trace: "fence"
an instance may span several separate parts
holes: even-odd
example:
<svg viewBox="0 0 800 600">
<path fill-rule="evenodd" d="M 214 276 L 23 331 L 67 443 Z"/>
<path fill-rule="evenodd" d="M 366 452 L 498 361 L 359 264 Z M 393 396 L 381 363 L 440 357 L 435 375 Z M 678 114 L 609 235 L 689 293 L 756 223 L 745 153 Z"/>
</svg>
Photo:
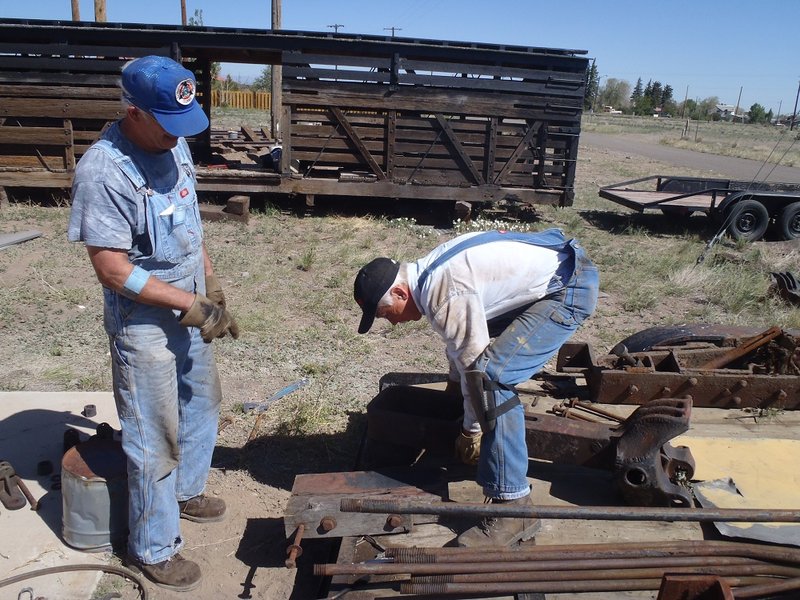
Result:
<svg viewBox="0 0 800 600">
<path fill-rule="evenodd" d="M 226 107 L 244 109 L 271 110 L 271 92 L 243 91 L 212 90 L 212 107 Z"/>
</svg>

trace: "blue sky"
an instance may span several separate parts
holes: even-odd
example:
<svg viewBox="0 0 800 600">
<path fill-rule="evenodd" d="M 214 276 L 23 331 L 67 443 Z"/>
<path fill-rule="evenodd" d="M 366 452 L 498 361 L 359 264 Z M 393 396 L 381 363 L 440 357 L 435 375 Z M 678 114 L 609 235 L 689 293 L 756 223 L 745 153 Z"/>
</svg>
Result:
<svg viewBox="0 0 800 600">
<path fill-rule="evenodd" d="M 717 95 L 721 102 L 736 105 L 741 88 L 740 106 L 747 109 L 756 101 L 769 110 L 792 114 L 800 77 L 799 0 L 665 0 L 661 1 L 561 0 L 282 0 L 282 28 L 307 31 L 333 31 L 331 25 L 340 24 L 339 32 L 390 36 L 389 27 L 395 27 L 396 36 L 587 50 L 596 63 L 601 77 L 628 80 L 633 86 L 639 77 L 671 85 L 679 103 L 687 95 L 698 100 Z M 199 8 L 206 26 L 270 28 L 271 0 L 185 0 L 189 17 Z M 180 24 L 180 0 L 106 0 L 108 21 L 167 24 Z M 71 0 L 0 0 L 0 17 L 71 20 Z M 250 81 L 261 72 L 261 67 L 225 64 L 222 71 L 243 82 Z M 82 20 L 94 20 L 94 0 L 79 0 Z"/>
</svg>

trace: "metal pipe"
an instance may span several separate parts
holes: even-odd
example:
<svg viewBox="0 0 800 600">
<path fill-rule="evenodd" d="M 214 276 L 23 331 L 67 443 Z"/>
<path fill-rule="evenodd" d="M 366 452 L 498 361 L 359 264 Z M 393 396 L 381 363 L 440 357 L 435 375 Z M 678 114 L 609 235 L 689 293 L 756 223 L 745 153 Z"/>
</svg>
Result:
<svg viewBox="0 0 800 600">
<path fill-rule="evenodd" d="M 492 554 L 492 561 L 428 563 L 401 563 L 379 560 L 350 564 L 314 564 L 314 574 L 320 576 L 357 575 L 394 575 L 398 574 L 421 575 L 443 575 L 463 573 L 502 573 L 576 571 L 597 569 L 610 570 L 623 570 L 629 567 L 642 568 L 656 567 L 661 565 L 674 566 L 694 565 L 699 566 L 717 565 L 724 566 L 736 565 L 738 560 L 728 558 L 701 556 L 632 558 L 613 559 L 591 558 L 576 561 L 568 557 L 556 560 L 503 561 Z M 739 565 L 766 565 L 768 559 L 738 558 L 744 562 Z M 794 571 L 790 574 L 800 573 L 800 564 L 796 562 L 794 567 L 781 565 Z"/>
<path fill-rule="evenodd" d="M 800 578 L 794 578 L 786 580 L 772 583 L 757 584 L 741 588 L 735 594 L 736 600 L 745 600 L 759 598 L 770 598 L 787 592 L 800 591 Z"/>
<path fill-rule="evenodd" d="M 292 544 L 287 549 L 287 556 L 285 563 L 286 568 L 292 569 L 296 568 L 296 560 L 302 553 L 302 548 L 300 545 L 305 529 L 305 523 L 298 524 Z"/>
<path fill-rule="evenodd" d="M 648 591 L 659 590 L 661 583 L 661 578 L 655 579 L 619 580 L 592 581 L 588 580 L 549 582 L 516 582 L 485 584 L 480 583 L 424 584 L 401 583 L 400 592 L 404 594 L 432 595 L 453 594 L 494 594 L 501 593 L 505 594 L 524 593 L 577 593 L 623 591 Z M 755 577 L 725 578 L 726 583 L 733 587 L 760 583 L 769 578 Z M 777 579 L 770 580 L 777 583 Z"/>
<path fill-rule="evenodd" d="M 675 540 L 660 542 L 636 542 L 601 544 L 555 545 L 533 546 L 516 550 L 498 549 L 492 552 L 492 560 L 508 562 L 536 560 L 619 559 L 630 557 L 725 556 L 735 556 L 786 563 L 800 564 L 800 548 L 721 541 L 689 540 Z M 482 562 L 487 558 L 485 550 L 449 547 L 441 548 L 401 548 L 391 547 L 386 549 L 386 556 L 394 559 L 396 563 L 457 563 Z"/>
<path fill-rule="evenodd" d="M 342 498 L 340 508 L 341 512 L 405 514 L 419 514 L 455 517 L 536 518 L 557 519 L 641 521 L 726 521 L 749 522 L 800 522 L 800 510 L 774 509 L 669 508 L 653 507 L 625 507 L 539 506 L 529 507 L 521 505 L 462 503 L 430 503 L 396 499 L 390 500 L 363 498 Z"/>
<path fill-rule="evenodd" d="M 547 571 L 537 570 L 517 572 L 504 572 L 478 573 L 464 572 L 440 575 L 412 576 L 410 583 L 414 584 L 431 583 L 483 583 L 531 581 L 572 581 L 578 579 L 587 580 L 635 579 L 662 578 L 666 572 L 684 574 L 708 574 L 720 576 L 747 575 L 790 577 L 800 576 L 800 568 L 789 567 L 765 563 L 757 564 L 714 565 L 713 559 L 709 559 L 708 564 L 660 565 L 644 568 L 599 568 L 582 570 L 575 572 L 567 569 Z M 605 565 L 594 565 L 598 567 Z"/>
</svg>

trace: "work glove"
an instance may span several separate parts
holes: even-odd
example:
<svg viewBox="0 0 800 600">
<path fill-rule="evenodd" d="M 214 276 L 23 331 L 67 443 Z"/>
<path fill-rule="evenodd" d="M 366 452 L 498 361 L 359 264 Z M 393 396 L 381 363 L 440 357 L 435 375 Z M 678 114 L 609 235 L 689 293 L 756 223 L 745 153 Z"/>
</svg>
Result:
<svg viewBox="0 0 800 600">
<path fill-rule="evenodd" d="M 205 277 L 206 297 L 214 303 L 226 309 L 226 300 L 220 283 L 215 275 L 212 274 Z"/>
<path fill-rule="evenodd" d="M 455 452 L 458 459 L 463 463 L 469 465 L 477 465 L 480 454 L 480 448 L 482 436 L 481 432 L 473 434 L 465 432 L 462 430 L 457 438 L 455 442 Z"/>
<path fill-rule="evenodd" d="M 239 336 L 239 328 L 233 316 L 223 307 L 213 302 L 207 297 L 198 293 L 189 309 L 180 319 L 180 324 L 187 327 L 196 327 L 200 328 L 201 337 L 206 343 L 210 343 L 213 339 L 223 337 L 228 333 L 236 340 Z"/>
</svg>

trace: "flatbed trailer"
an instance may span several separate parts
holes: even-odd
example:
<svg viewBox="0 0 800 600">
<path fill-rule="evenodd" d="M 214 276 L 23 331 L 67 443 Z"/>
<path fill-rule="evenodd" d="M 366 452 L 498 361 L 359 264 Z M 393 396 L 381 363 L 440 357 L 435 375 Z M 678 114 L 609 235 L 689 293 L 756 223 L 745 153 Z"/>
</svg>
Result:
<svg viewBox="0 0 800 600">
<path fill-rule="evenodd" d="M 777 237 L 784 240 L 800 239 L 800 183 L 773 183 L 741 181 L 726 179 L 654 175 L 601 187 L 599 196 L 642 213 L 648 210 L 659 210 L 669 216 L 689 216 L 697 212 L 703 213 L 725 225 L 730 235 L 737 240 L 755 241 L 761 239 L 771 226 Z"/>
</svg>

